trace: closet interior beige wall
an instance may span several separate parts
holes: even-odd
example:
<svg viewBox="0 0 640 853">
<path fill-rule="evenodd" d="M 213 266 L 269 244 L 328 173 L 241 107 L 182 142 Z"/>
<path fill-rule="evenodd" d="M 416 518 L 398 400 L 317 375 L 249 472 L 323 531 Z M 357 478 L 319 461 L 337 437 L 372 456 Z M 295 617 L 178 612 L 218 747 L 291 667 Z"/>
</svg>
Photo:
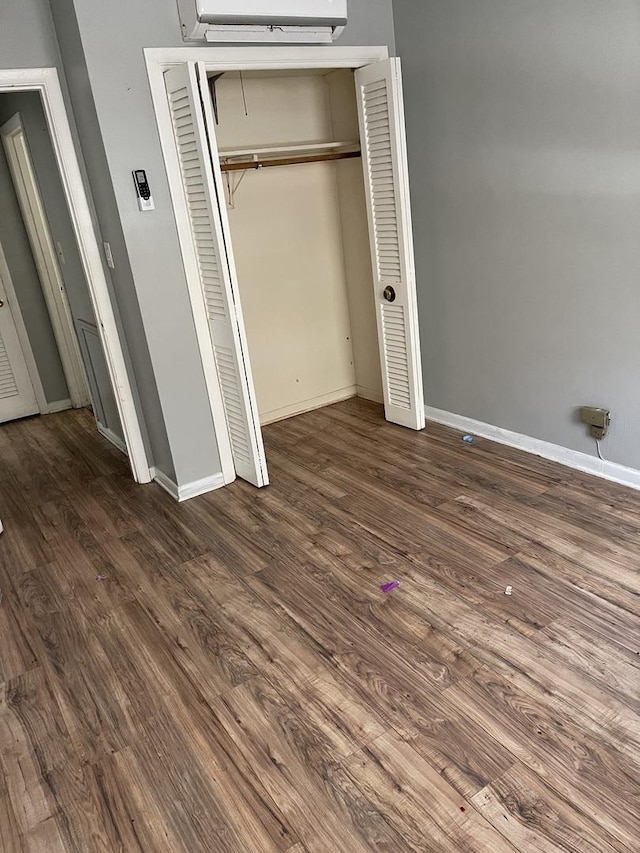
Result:
<svg viewBox="0 0 640 853">
<path fill-rule="evenodd" d="M 261 423 L 267 423 L 359 394 L 380 401 L 382 392 L 362 167 L 360 159 L 343 161 L 305 164 L 231 173 L 228 180 L 236 188 L 227 204 L 250 357 Z M 263 74 L 226 74 L 216 82 L 217 140 L 222 154 L 225 150 L 358 139 L 357 112 L 352 71 L 289 73 Z"/>
</svg>

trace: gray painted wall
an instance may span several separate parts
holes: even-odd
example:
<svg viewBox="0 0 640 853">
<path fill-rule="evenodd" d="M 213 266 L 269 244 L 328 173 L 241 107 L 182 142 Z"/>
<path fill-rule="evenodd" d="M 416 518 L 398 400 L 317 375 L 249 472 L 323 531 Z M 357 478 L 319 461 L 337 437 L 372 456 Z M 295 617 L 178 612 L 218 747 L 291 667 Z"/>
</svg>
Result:
<svg viewBox="0 0 640 853">
<path fill-rule="evenodd" d="M 113 197 L 87 78 L 81 48 L 76 49 L 73 40 L 74 9 L 61 9 L 62 15 L 66 12 L 64 32 L 68 33 L 64 68 L 61 58 L 51 10 L 47 0 L 4 0 L 0 5 L 0 55 L 3 68 L 44 67 L 56 67 L 59 71 L 72 131 L 78 154 L 80 154 L 80 138 L 71 106 L 70 91 L 72 91 L 77 113 L 82 120 L 83 138 L 83 153 L 91 165 L 98 165 L 92 170 L 91 184 L 87 178 L 85 182 L 101 199 L 100 221 L 112 226 L 108 238 L 117 244 L 118 218 L 109 215 L 109 196 Z M 134 379 L 134 396 L 148 434 L 148 444 L 152 462 L 169 476 L 173 477 L 173 466 L 153 374 L 144 341 L 144 332 L 140 322 L 136 325 L 135 291 L 130 276 L 127 281 L 123 271 L 126 266 L 126 252 L 119 265 L 124 285 L 121 289 L 134 295 L 125 304 L 127 321 L 133 328 L 125 340 L 134 340 L 135 360 L 124 347 L 130 375 Z M 124 326 L 118 313 L 118 303 L 113 299 L 117 322 Z M 79 157 L 81 169 L 86 179 L 88 174 L 81 155 Z M 68 88 L 65 72 L 71 82 Z M 94 209 L 97 229 L 98 214 Z"/>
<path fill-rule="evenodd" d="M 126 329 L 133 359 L 137 354 L 137 341 L 148 354 L 171 450 L 172 468 L 179 485 L 220 472 L 220 464 L 191 317 L 173 217 L 170 205 L 144 66 L 143 47 L 150 44 L 176 44 L 172 15 L 167 15 L 166 4 L 146 2 L 131 4 L 119 0 L 98 11 L 93 0 L 53 0 L 52 6 L 61 47 L 67 71 L 84 151 L 96 144 L 95 154 L 88 155 L 87 163 L 104 237 L 113 243 L 116 268 L 113 272 L 114 288 L 124 322 L 129 318 L 133 301 L 141 319 L 137 339 L 135 328 Z M 139 213 L 131 173 L 134 168 L 147 168 L 157 209 L 151 213 Z M 146 386 L 139 380 L 141 395 Z M 69 31 L 77 27 L 77 37 Z"/>
<path fill-rule="evenodd" d="M 59 66 L 59 56 L 50 9 L 47 0 L 3 0 L 0 4 L 0 48 L 1 68 L 54 67 Z"/>
<path fill-rule="evenodd" d="M 394 37 L 393 0 L 348 0 L 348 24 L 343 34 L 336 43 L 342 45 L 365 46 L 369 45 L 382 46 L 386 45 L 393 55 L 395 41 Z"/>
<path fill-rule="evenodd" d="M 638 373 L 640 365 L 640 229 L 640 108 L 640 6 L 628 0 L 394 0 L 396 48 L 403 61 L 426 398 L 427 404 L 593 454 L 594 442 L 575 421 L 574 409 L 583 403 L 611 407 L 614 425 L 602 448 L 606 458 L 640 469 Z"/>
<path fill-rule="evenodd" d="M 53 242 L 62 246 L 64 261 L 60 261 L 60 269 L 80 343 L 94 403 L 96 416 L 101 424 L 123 439 L 123 433 L 112 388 L 108 376 L 105 359 L 98 339 L 98 331 L 67 205 L 40 97 L 37 92 L 0 95 L 0 124 L 16 114 L 20 113 L 35 173 Z M 39 336 L 30 334 L 31 341 L 39 344 Z M 86 334 L 91 334 L 91 349 L 87 345 Z"/>
<path fill-rule="evenodd" d="M 107 173 L 102 164 L 89 162 L 89 133 L 83 143 L 103 231 L 122 229 L 124 240 L 116 264 L 129 262 L 172 453 L 177 481 L 179 485 L 220 472 L 220 465 L 184 277 L 176 229 L 150 95 L 143 53 L 143 47 L 183 46 L 175 0 L 141 0 L 135 4 L 121 0 L 98 6 L 94 0 L 52 0 L 52 7 L 81 135 L 85 134 L 85 106 L 80 110 L 80 96 L 87 97 L 89 85 L 106 158 Z M 345 44 L 373 43 L 394 45 L 391 0 L 351 0 L 351 23 L 341 42 Z M 146 168 L 157 209 L 153 213 L 139 213 L 130 171 L 136 168 Z M 100 210 L 101 199 L 108 194 L 103 182 L 112 181 L 116 209 Z M 123 315 L 126 284 L 115 289 Z M 79 39 L 71 32 L 76 25 Z M 128 336 L 133 355 L 134 343 Z"/>
<path fill-rule="evenodd" d="M 27 331 L 46 398 L 50 403 L 68 399 L 69 395 L 59 354 L 27 234 L 25 229 L 4 150 L 0 143 L 0 243 L 3 248 L 23 320 Z M 0 95 L 0 111 L 2 111 L 4 95 Z M 0 113 L 0 125 L 5 120 Z"/>
<path fill-rule="evenodd" d="M 122 340 L 126 341 L 125 354 L 130 376 L 135 378 L 133 389 L 138 411 L 142 415 L 146 444 L 152 464 L 172 479 L 176 477 L 161 405 L 128 257 L 87 70 L 85 58 L 72 0 L 52 0 L 51 6 L 70 100 L 73 105 L 74 124 L 95 208 L 96 221 L 99 225 L 100 239 L 110 242 L 116 267 L 113 271 L 104 267 Z"/>
</svg>

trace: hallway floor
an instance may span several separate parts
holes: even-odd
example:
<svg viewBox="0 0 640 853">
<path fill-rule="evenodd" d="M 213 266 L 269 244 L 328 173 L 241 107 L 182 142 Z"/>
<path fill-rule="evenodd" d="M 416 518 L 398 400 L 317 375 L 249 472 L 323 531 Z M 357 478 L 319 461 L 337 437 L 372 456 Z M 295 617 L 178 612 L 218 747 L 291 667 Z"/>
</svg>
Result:
<svg viewBox="0 0 640 853">
<path fill-rule="evenodd" d="M 372 403 L 350 401 L 269 426 L 264 432 L 272 484 L 261 492 L 241 482 L 179 506 L 156 485 L 136 486 L 129 478 L 126 460 L 96 433 L 89 413 L 75 411 L 10 423 L 0 427 L 0 650 L 0 852 L 87 853 L 265 853 L 288 850 L 292 853 L 574 851 L 637 851 L 640 834 L 640 624 L 638 618 L 640 494 L 480 439 L 466 446 L 458 433 L 432 425 L 420 435 L 385 423 Z M 394 579 L 401 586 L 385 596 L 378 585 Z"/>
</svg>

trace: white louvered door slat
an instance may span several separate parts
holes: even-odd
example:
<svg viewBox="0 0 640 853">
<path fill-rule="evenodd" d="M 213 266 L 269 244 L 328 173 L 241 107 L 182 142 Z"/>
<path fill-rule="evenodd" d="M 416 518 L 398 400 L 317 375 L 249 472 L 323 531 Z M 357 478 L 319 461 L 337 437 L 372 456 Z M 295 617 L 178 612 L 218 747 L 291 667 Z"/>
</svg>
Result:
<svg viewBox="0 0 640 853">
<path fill-rule="evenodd" d="M 38 413 L 39 408 L 18 335 L 3 286 L 0 279 L 0 423 Z"/>
<path fill-rule="evenodd" d="M 425 422 L 412 235 L 400 60 L 395 58 L 358 69 L 355 74 L 369 225 L 386 418 L 390 421 L 417 430 L 424 429 Z M 393 288 L 393 301 L 387 300 L 384 295 L 387 288 Z"/>
<path fill-rule="evenodd" d="M 225 414 L 230 450 L 237 475 L 257 486 L 264 486 L 269 482 L 252 381 L 245 356 L 247 347 L 239 304 L 232 279 L 234 267 L 229 262 L 230 245 L 225 244 L 221 208 L 216 189 L 214 168 L 219 165 L 215 143 L 215 133 L 208 96 L 202 99 L 198 79 L 198 71 L 194 63 L 185 63 L 165 73 L 165 81 L 196 260 L 200 288 L 213 346 L 218 383 Z M 218 436 L 219 445 L 227 437 Z M 206 72 L 204 81 L 206 93 Z"/>
</svg>

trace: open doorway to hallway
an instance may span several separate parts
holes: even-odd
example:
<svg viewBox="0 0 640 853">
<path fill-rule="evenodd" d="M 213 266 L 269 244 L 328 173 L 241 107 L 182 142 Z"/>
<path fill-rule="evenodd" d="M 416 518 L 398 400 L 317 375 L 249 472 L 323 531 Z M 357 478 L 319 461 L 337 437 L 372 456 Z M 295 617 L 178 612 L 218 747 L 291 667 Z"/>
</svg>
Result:
<svg viewBox="0 0 640 853">
<path fill-rule="evenodd" d="M 0 94 L 0 247 L 0 276 L 2 283 L 0 314 L 0 422 L 34 414 L 46 414 L 68 408 L 92 405 L 99 431 L 121 449 L 125 449 L 124 436 L 101 345 L 96 321 L 40 95 L 34 91 Z"/>
</svg>

